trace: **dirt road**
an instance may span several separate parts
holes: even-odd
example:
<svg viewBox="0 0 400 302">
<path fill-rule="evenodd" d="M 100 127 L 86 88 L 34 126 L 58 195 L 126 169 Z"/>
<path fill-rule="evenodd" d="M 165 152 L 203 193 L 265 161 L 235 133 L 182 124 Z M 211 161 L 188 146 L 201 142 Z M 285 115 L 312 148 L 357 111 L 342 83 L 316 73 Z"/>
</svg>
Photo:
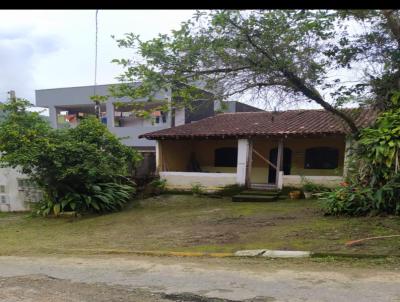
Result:
<svg viewBox="0 0 400 302">
<path fill-rule="evenodd" d="M 78 257 L 0 257 L 0 302 L 19 302 L 23 301 L 36 302 L 127 301 L 159 302 L 170 301 L 216 302 L 221 301 L 354 301 L 400 301 L 400 271 L 393 269 L 389 270 L 347 267 L 310 265 L 306 263 L 292 266 L 288 263 L 258 260 L 183 258 L 86 256 Z"/>
</svg>

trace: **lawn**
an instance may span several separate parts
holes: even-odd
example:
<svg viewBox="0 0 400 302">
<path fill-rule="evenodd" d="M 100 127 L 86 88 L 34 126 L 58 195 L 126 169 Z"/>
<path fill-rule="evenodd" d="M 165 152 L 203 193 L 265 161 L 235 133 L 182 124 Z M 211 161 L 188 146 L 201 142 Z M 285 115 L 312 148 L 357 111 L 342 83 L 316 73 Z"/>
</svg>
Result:
<svg viewBox="0 0 400 302">
<path fill-rule="evenodd" d="M 400 219 L 396 217 L 377 217 L 347 218 L 325 217 L 316 200 L 284 200 L 266 203 L 232 203 L 229 198 L 196 197 L 187 195 L 163 195 L 156 197 L 136 201 L 122 212 L 99 216 L 82 217 L 78 219 L 30 217 L 26 214 L 0 213 L 0 255 L 20 255 L 50 253 L 74 253 L 78 250 L 112 249 L 150 251 L 156 250 L 228 252 L 243 249 L 257 249 L 261 248 L 272 249 L 309 250 L 322 252 L 359 253 L 400 255 L 400 238 L 395 238 L 371 241 L 362 245 L 349 248 L 344 245 L 346 241 L 372 236 L 383 235 L 400 234 Z"/>
</svg>

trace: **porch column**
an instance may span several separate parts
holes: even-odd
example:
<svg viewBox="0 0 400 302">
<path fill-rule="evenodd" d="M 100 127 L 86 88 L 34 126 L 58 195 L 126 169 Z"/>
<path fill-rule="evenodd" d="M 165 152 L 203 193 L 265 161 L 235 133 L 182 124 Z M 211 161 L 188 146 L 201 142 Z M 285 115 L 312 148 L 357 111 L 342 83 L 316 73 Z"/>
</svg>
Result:
<svg viewBox="0 0 400 302">
<path fill-rule="evenodd" d="M 278 143 L 277 163 L 276 179 L 275 182 L 279 189 L 280 186 L 281 188 L 283 184 L 281 179 L 280 178 L 282 177 L 283 173 L 280 172 L 283 170 L 283 152 L 284 148 L 283 143 L 283 139 L 280 139 Z"/>
<path fill-rule="evenodd" d="M 236 181 L 238 185 L 248 185 L 249 183 L 249 173 L 250 167 L 249 163 L 251 156 L 250 147 L 251 149 L 251 144 L 250 140 L 246 139 L 239 139 L 238 142 L 238 157 L 237 164 Z"/>
<path fill-rule="evenodd" d="M 351 152 L 352 142 L 353 142 L 351 137 L 347 137 L 345 141 L 344 159 L 343 172 L 343 176 L 345 179 L 348 175 L 348 172 L 349 158 L 351 154 Z"/>
<path fill-rule="evenodd" d="M 156 143 L 156 170 L 155 172 L 157 176 L 162 170 L 161 161 L 162 160 L 161 142 L 157 140 Z"/>
<path fill-rule="evenodd" d="M 49 106 L 49 117 L 50 123 L 52 127 L 53 128 L 57 128 L 57 110 L 55 106 Z"/>
<path fill-rule="evenodd" d="M 114 104 L 110 101 L 109 100 L 106 104 L 106 110 L 107 124 L 107 128 L 110 129 L 115 127 L 115 113 Z"/>
</svg>

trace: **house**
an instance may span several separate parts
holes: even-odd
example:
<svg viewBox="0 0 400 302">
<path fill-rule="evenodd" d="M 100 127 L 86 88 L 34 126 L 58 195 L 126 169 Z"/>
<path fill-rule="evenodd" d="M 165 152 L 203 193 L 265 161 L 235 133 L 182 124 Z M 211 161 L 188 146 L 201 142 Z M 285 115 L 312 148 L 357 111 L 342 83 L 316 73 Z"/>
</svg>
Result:
<svg viewBox="0 0 400 302">
<path fill-rule="evenodd" d="M 347 137 L 348 129 L 339 118 L 324 110 L 290 110 L 281 112 L 255 112 L 225 113 L 203 119 L 194 123 L 148 133 L 139 136 L 156 141 L 156 163 L 159 176 L 167 181 L 167 186 L 177 188 L 190 188 L 193 183 L 198 183 L 211 190 L 228 185 L 238 184 L 254 188 L 281 188 L 285 186 L 301 186 L 302 175 L 313 182 L 329 186 L 337 185 L 347 173 L 347 159 L 351 141 Z M 376 114 L 373 109 L 346 109 L 359 127 L 370 125 L 375 118 Z"/>
<path fill-rule="evenodd" d="M 136 104 L 141 104 L 142 108 L 148 110 L 154 109 L 152 119 L 145 118 L 135 115 L 132 111 L 131 98 L 117 98 L 109 97 L 105 103 L 101 104 L 102 120 L 111 132 L 121 138 L 123 143 L 136 149 L 142 153 L 144 160 L 136 172 L 136 176 L 148 174 L 155 170 L 155 156 L 156 142 L 140 137 L 140 135 L 149 132 L 157 131 L 180 125 L 191 123 L 207 117 L 213 116 L 217 112 L 222 111 L 229 112 L 260 111 L 262 110 L 239 102 L 227 102 L 224 109 L 217 103 L 206 98 L 212 94 L 204 91 L 204 99 L 191 102 L 193 108 L 172 109 L 164 112 L 155 109 L 166 102 L 170 104 L 172 99 L 172 89 L 156 93 L 154 97 L 155 101 L 149 102 L 146 98 L 134 100 Z M 95 94 L 105 96 L 110 94 L 109 90 L 112 84 L 107 85 L 87 86 L 35 90 L 36 106 L 48 108 L 51 125 L 55 128 L 64 127 L 68 125 L 75 127 L 79 122 L 79 118 L 89 114 L 94 114 L 94 102 L 89 98 Z"/>
</svg>

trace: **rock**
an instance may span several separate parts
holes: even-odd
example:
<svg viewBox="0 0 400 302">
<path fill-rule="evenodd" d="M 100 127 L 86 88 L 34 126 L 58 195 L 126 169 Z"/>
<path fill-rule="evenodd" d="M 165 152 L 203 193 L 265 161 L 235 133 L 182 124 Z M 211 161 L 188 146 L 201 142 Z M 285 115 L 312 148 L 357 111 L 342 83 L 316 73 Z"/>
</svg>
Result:
<svg viewBox="0 0 400 302">
<path fill-rule="evenodd" d="M 260 256 L 267 250 L 263 249 L 259 249 L 257 250 L 243 250 L 235 252 L 234 255 L 237 256 L 251 257 Z"/>
</svg>

